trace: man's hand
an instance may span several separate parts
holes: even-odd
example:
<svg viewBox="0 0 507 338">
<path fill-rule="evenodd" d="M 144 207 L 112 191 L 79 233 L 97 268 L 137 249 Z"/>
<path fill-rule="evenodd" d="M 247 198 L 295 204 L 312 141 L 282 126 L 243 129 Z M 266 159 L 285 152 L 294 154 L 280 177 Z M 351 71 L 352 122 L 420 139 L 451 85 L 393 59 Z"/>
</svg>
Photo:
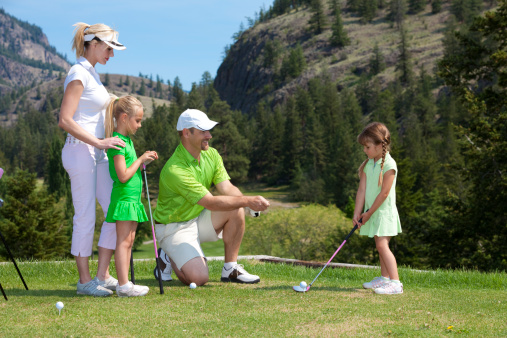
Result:
<svg viewBox="0 0 507 338">
<path fill-rule="evenodd" d="M 248 206 L 251 210 L 260 211 L 265 211 L 270 205 L 269 201 L 264 198 L 265 197 L 259 196 L 249 196 L 248 201 Z"/>
</svg>

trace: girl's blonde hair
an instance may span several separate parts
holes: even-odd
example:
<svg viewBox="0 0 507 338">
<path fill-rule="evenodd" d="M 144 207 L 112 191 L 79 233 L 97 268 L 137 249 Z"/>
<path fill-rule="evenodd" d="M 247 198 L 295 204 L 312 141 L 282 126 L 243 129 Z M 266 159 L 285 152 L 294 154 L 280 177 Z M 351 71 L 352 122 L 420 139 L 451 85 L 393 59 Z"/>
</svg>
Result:
<svg viewBox="0 0 507 338">
<path fill-rule="evenodd" d="M 76 58 L 84 56 L 85 50 L 90 44 L 100 42 L 100 39 L 96 38 L 91 41 L 85 41 L 84 38 L 85 34 L 109 33 L 113 32 L 117 34 L 117 32 L 108 26 L 104 24 L 100 23 L 92 25 L 87 24 L 82 22 L 77 22 L 79 23 L 74 24 L 75 28 L 74 33 L 74 37 L 72 41 L 72 50 L 75 50 L 76 54 Z"/>
<path fill-rule="evenodd" d="M 377 145 L 382 144 L 382 156 L 381 169 L 379 177 L 378 186 L 381 186 L 383 181 L 383 171 L 386 153 L 390 150 L 391 137 L 389 131 L 385 125 L 379 122 L 372 122 L 365 127 L 362 132 L 358 135 L 357 140 L 361 145 L 366 146 L 368 142 Z M 359 177 L 363 171 L 368 159 L 366 159 L 360 166 L 358 170 Z"/>
<path fill-rule="evenodd" d="M 129 95 L 119 98 L 114 95 L 111 95 L 111 99 L 106 109 L 105 128 L 105 132 L 106 138 L 112 137 L 117 121 L 119 121 L 120 116 L 124 113 L 130 118 L 135 116 L 139 108 L 143 108 L 142 104 L 139 100 L 134 97 Z M 133 134 L 133 131 L 129 129 L 129 135 Z"/>
</svg>

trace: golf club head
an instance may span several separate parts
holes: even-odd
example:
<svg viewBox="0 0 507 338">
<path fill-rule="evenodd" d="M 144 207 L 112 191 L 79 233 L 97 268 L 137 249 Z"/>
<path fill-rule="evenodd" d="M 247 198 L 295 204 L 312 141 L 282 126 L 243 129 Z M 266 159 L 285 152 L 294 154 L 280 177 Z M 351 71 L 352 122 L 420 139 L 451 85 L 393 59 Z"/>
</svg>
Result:
<svg viewBox="0 0 507 338">
<path fill-rule="evenodd" d="M 307 288 L 303 288 L 299 285 L 295 285 L 297 286 L 293 286 L 293 290 L 297 292 L 305 292 L 309 290 L 310 288 L 310 286 L 305 287 Z"/>
</svg>

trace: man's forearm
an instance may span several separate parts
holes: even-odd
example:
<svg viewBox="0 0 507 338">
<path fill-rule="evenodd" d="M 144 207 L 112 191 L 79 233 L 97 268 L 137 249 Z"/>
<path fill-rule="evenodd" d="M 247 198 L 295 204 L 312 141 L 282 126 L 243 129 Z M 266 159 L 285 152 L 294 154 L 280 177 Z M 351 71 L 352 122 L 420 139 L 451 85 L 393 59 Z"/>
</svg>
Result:
<svg viewBox="0 0 507 338">
<path fill-rule="evenodd" d="M 229 211 L 240 208 L 248 206 L 248 197 L 242 195 L 238 188 L 239 195 L 217 196 L 207 195 L 201 199 L 198 203 L 200 205 L 211 211 Z"/>
</svg>

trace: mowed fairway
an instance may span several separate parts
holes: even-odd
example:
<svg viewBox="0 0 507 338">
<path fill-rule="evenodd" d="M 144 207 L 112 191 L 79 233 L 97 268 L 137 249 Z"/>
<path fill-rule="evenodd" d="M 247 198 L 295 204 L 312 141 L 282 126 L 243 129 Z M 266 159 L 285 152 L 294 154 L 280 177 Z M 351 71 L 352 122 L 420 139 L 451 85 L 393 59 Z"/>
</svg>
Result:
<svg viewBox="0 0 507 338">
<path fill-rule="evenodd" d="M 220 283 L 220 273 L 223 262 L 210 261 L 210 282 L 205 286 L 192 290 L 177 281 L 165 282 L 165 294 L 161 295 L 152 274 L 155 260 L 135 262 L 136 283 L 150 286 L 149 295 L 138 298 L 96 298 L 76 295 L 77 272 L 73 261 L 18 264 L 30 289 L 26 291 L 11 263 L 0 264 L 0 281 L 10 300 L 0 299 L 0 337 L 19 336 L 269 336 L 301 335 L 305 336 L 372 335 L 444 336 L 459 333 L 474 336 L 507 336 L 507 275 L 503 273 L 487 273 L 456 271 L 440 271 L 420 272 L 400 267 L 400 274 L 406 290 L 402 295 L 380 296 L 360 286 L 380 273 L 378 269 L 326 269 L 307 294 L 293 292 L 292 287 L 302 281 L 311 282 L 319 270 L 281 264 L 265 263 L 253 260 L 242 261 L 248 271 L 261 276 L 261 283 L 253 285 Z M 60 316 L 54 304 L 61 300 L 65 305 Z M 96 271 L 96 263 L 92 262 L 92 271 Z"/>
</svg>

